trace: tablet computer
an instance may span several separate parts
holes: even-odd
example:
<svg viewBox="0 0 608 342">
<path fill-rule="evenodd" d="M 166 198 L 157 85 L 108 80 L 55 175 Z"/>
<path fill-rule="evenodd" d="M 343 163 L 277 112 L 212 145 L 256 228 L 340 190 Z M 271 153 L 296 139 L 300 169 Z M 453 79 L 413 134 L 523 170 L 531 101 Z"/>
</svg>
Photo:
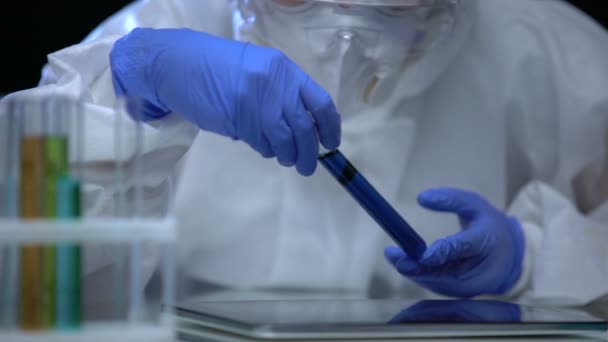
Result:
<svg viewBox="0 0 608 342">
<path fill-rule="evenodd" d="M 348 340 L 359 339 L 470 337 L 484 337 L 568 335 L 604 336 L 608 330 L 608 324 L 606 320 L 578 310 L 561 308 L 527 306 L 498 301 L 480 300 L 431 300 L 415 301 L 392 299 L 373 300 L 369 299 L 322 300 L 261 300 L 215 301 L 193 300 L 178 303 L 175 308 L 179 333 L 193 341 L 211 331 L 260 340 L 291 340 L 314 339 Z"/>
</svg>

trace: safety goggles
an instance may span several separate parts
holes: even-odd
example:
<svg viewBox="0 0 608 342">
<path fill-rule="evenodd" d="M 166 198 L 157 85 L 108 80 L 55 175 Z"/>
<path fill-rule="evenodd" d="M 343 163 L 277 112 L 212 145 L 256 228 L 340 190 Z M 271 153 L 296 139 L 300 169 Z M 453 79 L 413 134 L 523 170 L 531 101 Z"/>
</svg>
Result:
<svg viewBox="0 0 608 342">
<path fill-rule="evenodd" d="M 239 0 L 240 9 L 250 7 L 251 3 L 255 3 L 269 7 L 288 13 L 300 13 L 318 9 L 318 7 L 323 7 L 334 6 L 342 10 L 367 12 L 371 10 L 380 14 L 387 16 L 410 16 L 415 15 L 419 17 L 425 17 L 433 11 L 457 4 L 461 0 Z"/>
</svg>

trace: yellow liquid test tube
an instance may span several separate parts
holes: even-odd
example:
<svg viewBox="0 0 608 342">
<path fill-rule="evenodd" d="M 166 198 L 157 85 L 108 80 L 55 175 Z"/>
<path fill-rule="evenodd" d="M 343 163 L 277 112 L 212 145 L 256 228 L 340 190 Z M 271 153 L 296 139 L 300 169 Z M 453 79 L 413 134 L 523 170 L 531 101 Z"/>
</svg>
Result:
<svg viewBox="0 0 608 342">
<path fill-rule="evenodd" d="M 42 191 L 44 138 L 40 136 L 21 136 L 21 149 L 20 212 L 22 219 L 37 219 L 43 217 L 42 206 Z M 33 245 L 21 246 L 21 261 L 20 278 L 21 282 L 20 305 L 20 324 L 23 330 L 39 330 L 43 328 L 41 299 L 42 271 L 42 247 Z"/>
</svg>

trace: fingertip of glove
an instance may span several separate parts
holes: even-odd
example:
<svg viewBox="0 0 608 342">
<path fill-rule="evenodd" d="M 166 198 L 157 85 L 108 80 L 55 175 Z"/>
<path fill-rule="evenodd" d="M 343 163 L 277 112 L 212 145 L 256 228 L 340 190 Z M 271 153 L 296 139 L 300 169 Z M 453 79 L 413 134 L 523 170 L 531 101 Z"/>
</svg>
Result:
<svg viewBox="0 0 608 342">
<path fill-rule="evenodd" d="M 442 265 L 447 257 L 446 255 L 446 251 L 441 241 L 438 241 L 430 246 L 423 254 L 419 260 L 419 264 L 420 263 L 426 266 L 437 266 Z"/>
<path fill-rule="evenodd" d="M 448 198 L 445 193 L 444 189 L 435 188 L 433 189 L 429 189 L 422 192 L 418 195 L 417 199 L 419 203 L 420 204 L 424 205 L 425 204 L 429 204 L 443 202 L 447 200 Z"/>
<path fill-rule="evenodd" d="M 275 157 L 274 153 L 273 153 L 269 151 L 258 151 L 258 152 L 262 158 L 266 159 L 270 159 Z M 237 140 L 239 139 L 232 138 L 230 139 Z"/>
<path fill-rule="evenodd" d="M 310 166 L 305 166 L 303 167 L 298 165 L 296 168 L 298 173 L 303 176 L 308 177 L 312 176 L 315 173 L 316 169 L 316 163 Z"/>
<path fill-rule="evenodd" d="M 397 263 L 401 258 L 405 256 L 405 254 L 399 247 L 391 246 L 390 247 L 386 247 L 384 250 L 384 254 L 386 259 L 393 264 Z"/>
<path fill-rule="evenodd" d="M 397 271 L 401 274 L 405 276 L 414 276 L 420 274 L 422 271 L 421 265 L 417 262 L 409 258 L 405 257 L 400 259 L 395 263 L 393 265 Z"/>
<path fill-rule="evenodd" d="M 291 167 L 295 165 L 295 161 L 279 159 L 278 158 L 278 162 L 281 166 L 286 167 Z"/>
<path fill-rule="evenodd" d="M 331 151 L 337 149 L 340 145 L 340 137 L 335 137 L 337 138 L 324 139 L 321 142 L 324 148 Z"/>
</svg>

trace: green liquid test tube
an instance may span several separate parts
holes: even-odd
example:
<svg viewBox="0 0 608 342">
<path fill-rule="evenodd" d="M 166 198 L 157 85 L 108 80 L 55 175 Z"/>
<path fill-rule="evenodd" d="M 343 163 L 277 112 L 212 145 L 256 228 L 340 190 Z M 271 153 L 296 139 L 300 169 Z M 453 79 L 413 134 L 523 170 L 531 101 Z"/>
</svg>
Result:
<svg viewBox="0 0 608 342">
<path fill-rule="evenodd" d="M 70 243 L 60 243 L 57 248 L 57 302 L 56 321 L 58 329 L 69 330 L 80 329 L 82 320 L 82 310 L 81 269 L 81 248 L 79 245 Z M 66 175 L 58 179 L 57 188 L 57 217 L 63 219 L 74 219 L 80 217 L 81 211 L 80 202 L 80 184 Z"/>
<path fill-rule="evenodd" d="M 44 165 L 44 213 L 46 218 L 53 219 L 58 218 L 58 183 L 59 179 L 67 174 L 68 165 L 67 154 L 67 138 L 60 136 L 51 136 L 45 136 Z M 42 256 L 43 263 L 42 286 L 42 315 L 43 323 L 45 328 L 53 328 L 56 322 L 57 266 L 57 250 L 56 246 L 51 245 L 43 247 Z"/>
</svg>

